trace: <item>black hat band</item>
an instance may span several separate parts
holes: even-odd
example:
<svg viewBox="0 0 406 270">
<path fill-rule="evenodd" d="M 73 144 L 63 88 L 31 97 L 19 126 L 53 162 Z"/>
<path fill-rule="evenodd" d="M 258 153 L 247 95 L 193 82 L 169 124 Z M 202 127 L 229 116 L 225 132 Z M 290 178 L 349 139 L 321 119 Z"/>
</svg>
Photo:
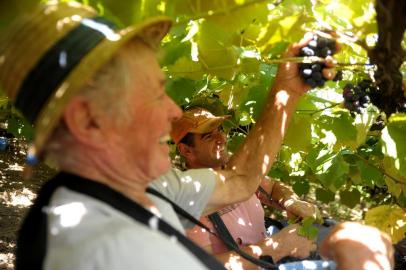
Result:
<svg viewBox="0 0 406 270">
<path fill-rule="evenodd" d="M 16 108 L 20 110 L 29 122 L 33 123 L 49 98 L 68 75 L 79 63 L 83 57 L 87 54 L 103 40 L 105 39 L 108 33 L 114 33 L 116 26 L 111 22 L 101 17 L 83 19 L 80 24 L 68 33 L 51 48 L 44 55 L 30 72 L 22 84 L 18 93 L 15 103 Z"/>
</svg>

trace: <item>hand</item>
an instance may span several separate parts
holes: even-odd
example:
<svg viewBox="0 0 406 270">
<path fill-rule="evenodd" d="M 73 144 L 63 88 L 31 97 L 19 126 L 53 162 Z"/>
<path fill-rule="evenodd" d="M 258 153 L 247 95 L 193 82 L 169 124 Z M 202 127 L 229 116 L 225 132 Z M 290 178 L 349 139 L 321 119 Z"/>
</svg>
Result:
<svg viewBox="0 0 406 270">
<path fill-rule="evenodd" d="M 321 244 L 320 249 L 320 254 L 328 259 L 332 259 L 336 261 L 339 270 L 346 270 L 355 269 L 360 270 L 364 269 L 371 270 L 388 270 L 393 269 L 394 263 L 393 256 L 394 252 L 390 237 L 386 234 L 373 227 L 368 226 L 353 222 L 346 222 L 338 225 L 334 228 Z"/>
<path fill-rule="evenodd" d="M 316 206 L 312 204 L 305 201 L 292 199 L 289 199 L 284 202 L 284 208 L 286 209 L 288 218 L 293 218 L 295 219 L 299 217 L 300 218 L 312 217 L 316 220 L 320 219 L 321 215 Z"/>
<path fill-rule="evenodd" d="M 298 63 L 287 62 L 279 65 L 278 72 L 275 79 L 274 87 L 277 89 L 281 89 L 286 90 L 289 94 L 293 94 L 302 95 L 306 92 L 312 88 L 305 83 L 304 79 L 300 76 L 298 67 Z M 290 46 L 284 54 L 283 58 L 295 57 L 299 55 L 300 49 L 308 44 L 312 40 L 314 33 L 307 33 L 301 41 Z M 325 63 L 328 68 L 322 69 L 323 76 L 327 79 L 333 79 L 336 73 L 334 69 L 334 61 L 332 57 L 327 57 Z"/>
<path fill-rule="evenodd" d="M 265 239 L 263 244 L 261 245 L 263 249 L 265 255 L 271 255 L 275 263 L 284 257 L 288 256 L 292 256 L 298 258 L 304 258 L 309 257 L 310 253 L 316 250 L 316 246 L 315 242 L 305 237 L 298 235 L 298 231 L 301 226 L 297 224 L 293 224 L 286 227 L 271 237 L 267 239 Z"/>
</svg>

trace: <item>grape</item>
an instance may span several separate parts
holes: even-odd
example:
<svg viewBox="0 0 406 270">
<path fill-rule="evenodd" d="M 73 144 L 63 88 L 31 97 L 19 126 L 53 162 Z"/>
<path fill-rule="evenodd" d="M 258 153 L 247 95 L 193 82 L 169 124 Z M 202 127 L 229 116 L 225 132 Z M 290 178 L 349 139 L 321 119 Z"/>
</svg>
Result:
<svg viewBox="0 0 406 270">
<path fill-rule="evenodd" d="M 381 130 L 384 128 L 385 128 L 385 122 L 381 120 L 382 121 L 377 121 L 371 125 L 370 130 L 370 131 Z"/>
<path fill-rule="evenodd" d="M 336 51 L 336 44 L 335 40 L 322 37 L 318 36 L 314 36 L 312 40 L 308 44 L 308 45 L 300 49 L 299 55 L 305 57 L 317 56 L 325 58 L 325 57 L 333 55 Z M 299 65 L 299 70 L 306 83 L 313 88 L 316 87 L 320 87 L 324 86 L 326 80 L 322 74 L 322 70 L 327 66 L 323 63 L 319 62 L 308 64 L 310 63 L 303 63 Z M 336 81 L 342 79 L 342 73 L 337 73 L 334 79 Z"/>
<path fill-rule="evenodd" d="M 303 76 L 306 78 L 312 77 L 311 76 L 313 71 L 310 69 L 304 69 L 302 72 Z"/>
<path fill-rule="evenodd" d="M 373 88 L 372 81 L 364 80 L 355 86 L 349 83 L 345 85 L 344 90 L 343 88 L 344 107 L 350 111 L 353 116 L 355 112 L 356 113 L 362 113 L 365 108 L 367 107 L 371 100 L 370 96 L 368 95 L 369 89 Z"/>
<path fill-rule="evenodd" d="M 338 71 L 333 79 L 333 81 L 339 81 L 343 79 L 343 72 L 342 71 Z"/>
</svg>

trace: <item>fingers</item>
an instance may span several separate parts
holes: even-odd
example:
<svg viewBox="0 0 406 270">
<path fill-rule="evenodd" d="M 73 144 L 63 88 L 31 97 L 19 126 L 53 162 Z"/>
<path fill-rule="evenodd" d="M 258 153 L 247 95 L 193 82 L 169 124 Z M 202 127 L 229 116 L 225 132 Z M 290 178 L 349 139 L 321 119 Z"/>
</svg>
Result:
<svg viewBox="0 0 406 270">
<path fill-rule="evenodd" d="M 304 37 L 297 43 L 295 43 L 290 46 L 285 55 L 285 57 L 293 57 L 298 55 L 301 48 L 307 45 L 313 38 L 314 34 L 310 32 L 309 32 L 304 35 Z"/>
<path fill-rule="evenodd" d="M 337 73 L 337 71 L 333 68 L 326 68 L 322 70 L 322 73 L 323 77 L 327 79 L 328 80 L 333 80 Z"/>
</svg>

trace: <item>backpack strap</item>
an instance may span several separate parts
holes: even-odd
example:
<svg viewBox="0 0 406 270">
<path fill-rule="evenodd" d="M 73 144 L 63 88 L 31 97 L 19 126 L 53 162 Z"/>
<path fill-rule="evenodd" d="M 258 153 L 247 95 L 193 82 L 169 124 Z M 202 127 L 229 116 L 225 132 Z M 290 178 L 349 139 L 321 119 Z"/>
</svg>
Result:
<svg viewBox="0 0 406 270">
<path fill-rule="evenodd" d="M 226 227 L 218 213 L 214 213 L 208 216 L 210 220 L 213 224 L 216 229 L 217 233 L 214 232 L 175 203 L 165 196 L 151 187 L 147 188 L 147 192 L 156 196 L 162 199 L 171 204 L 176 213 L 186 219 L 198 226 L 206 230 L 213 235 L 221 239 L 224 243 L 230 250 L 234 251 L 248 261 L 265 269 L 269 269 L 271 270 L 275 269 L 279 269 L 277 265 L 257 258 L 252 256 L 240 249 L 238 245 L 234 240 L 230 233 Z"/>
</svg>

